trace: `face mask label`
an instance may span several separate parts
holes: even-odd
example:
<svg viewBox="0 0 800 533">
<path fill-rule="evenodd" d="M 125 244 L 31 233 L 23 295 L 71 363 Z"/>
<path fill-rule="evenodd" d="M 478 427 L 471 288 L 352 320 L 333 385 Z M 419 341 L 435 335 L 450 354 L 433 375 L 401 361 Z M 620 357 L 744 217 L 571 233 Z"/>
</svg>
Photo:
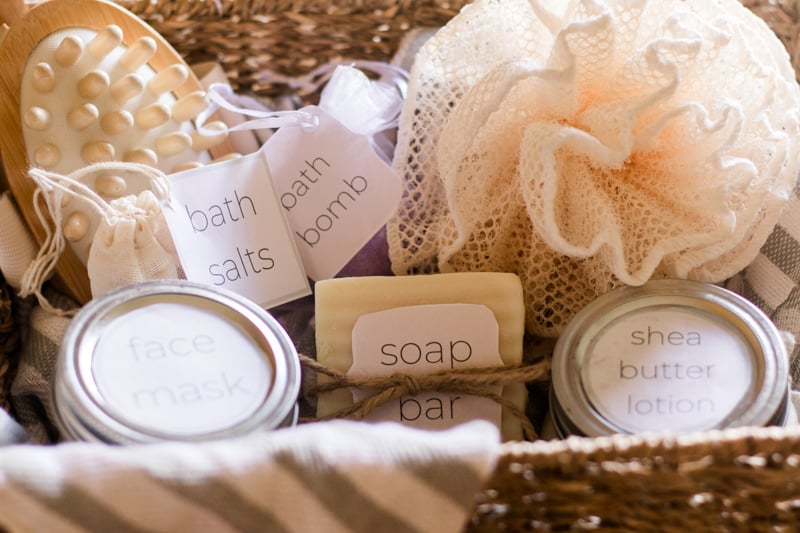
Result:
<svg viewBox="0 0 800 533">
<path fill-rule="evenodd" d="M 204 310 L 176 304 L 154 304 L 136 310 L 110 322 L 97 344 L 92 361 L 92 371 L 100 394 L 108 404 L 108 411 L 129 424 L 167 434 L 189 436 L 224 430 L 244 421 L 258 409 L 264 400 L 273 377 L 273 371 L 256 342 L 228 320 Z"/>
</svg>

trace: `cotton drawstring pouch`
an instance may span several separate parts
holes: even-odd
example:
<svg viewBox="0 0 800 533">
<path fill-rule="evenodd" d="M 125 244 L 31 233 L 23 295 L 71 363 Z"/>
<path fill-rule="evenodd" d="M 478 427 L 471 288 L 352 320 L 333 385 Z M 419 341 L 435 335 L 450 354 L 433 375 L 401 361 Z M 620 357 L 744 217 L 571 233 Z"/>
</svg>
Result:
<svg viewBox="0 0 800 533">
<path fill-rule="evenodd" d="M 785 49 L 764 22 L 734 0 L 699 1 L 479 0 L 469 5 L 421 48 L 411 71 L 408 94 L 400 121 L 394 165 L 405 181 L 404 198 L 396 215 L 387 224 L 390 257 L 395 274 L 476 270 L 516 272 L 525 288 L 527 330 L 534 335 L 556 337 L 573 315 L 598 296 L 620 285 L 640 285 L 652 278 L 686 278 L 718 283 L 745 268 L 757 255 L 790 196 L 798 174 L 800 93 Z"/>
<path fill-rule="evenodd" d="M 180 277 L 180 266 L 158 202 L 169 197 L 170 186 L 166 176 L 160 171 L 150 166 L 134 163 L 107 162 L 90 165 L 66 176 L 36 168 L 30 169 L 29 176 L 38 185 L 35 194 L 37 214 L 48 232 L 36 258 L 24 274 L 20 296 L 36 295 L 43 307 L 53 312 L 58 312 L 44 298 L 41 291 L 42 285 L 50 276 L 60 255 L 68 244 L 71 232 L 92 233 L 91 245 L 81 253 L 85 260 L 93 296 L 97 297 L 116 287 L 141 281 Z M 138 184 L 142 192 L 108 201 L 101 196 L 87 183 L 102 179 L 110 175 L 125 176 L 126 180 Z M 90 226 L 90 211 L 99 214 L 96 227 Z M 71 216 L 77 213 L 85 216 Z"/>
<path fill-rule="evenodd" d="M 108 205 L 114 215 L 102 218 L 94 239 L 87 262 L 93 296 L 98 297 L 117 287 L 139 282 L 160 279 L 177 279 L 183 277 L 174 246 L 163 216 L 158 198 L 149 190 L 145 190 L 136 195 L 114 200 Z"/>
</svg>

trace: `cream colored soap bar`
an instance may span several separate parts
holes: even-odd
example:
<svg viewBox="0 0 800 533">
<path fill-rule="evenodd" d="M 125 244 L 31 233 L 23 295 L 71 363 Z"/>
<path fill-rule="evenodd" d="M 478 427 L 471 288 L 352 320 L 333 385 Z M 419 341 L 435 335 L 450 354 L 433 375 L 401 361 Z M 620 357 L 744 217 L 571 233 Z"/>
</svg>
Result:
<svg viewBox="0 0 800 533">
<path fill-rule="evenodd" d="M 499 354 L 505 366 L 521 363 L 524 331 L 524 305 L 520 280 L 516 275 L 507 273 L 470 272 L 460 273 L 389 277 L 358 277 L 333 279 L 318 282 L 315 287 L 317 360 L 321 363 L 342 372 L 348 371 L 352 363 L 352 332 L 357 319 L 362 315 L 405 306 L 460 303 L 486 305 L 495 316 L 499 327 Z M 319 416 L 325 416 L 351 404 L 353 400 L 350 391 L 341 390 L 319 396 L 317 412 Z M 523 437 L 519 420 L 504 409 L 502 417 L 502 433 L 504 440 L 518 440 Z M 503 395 L 524 411 L 527 398 L 525 384 L 515 384 L 504 388 Z"/>
</svg>

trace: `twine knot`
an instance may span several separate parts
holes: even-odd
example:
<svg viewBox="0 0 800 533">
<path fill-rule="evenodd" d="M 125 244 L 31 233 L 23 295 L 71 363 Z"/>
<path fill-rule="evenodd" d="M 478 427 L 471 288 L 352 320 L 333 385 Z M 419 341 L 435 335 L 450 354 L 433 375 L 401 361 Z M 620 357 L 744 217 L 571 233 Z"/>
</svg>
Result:
<svg viewBox="0 0 800 533">
<path fill-rule="evenodd" d="M 317 379 L 317 383 L 305 392 L 310 396 L 342 389 L 359 389 L 367 393 L 363 398 L 348 406 L 326 416 L 307 420 L 311 421 L 338 418 L 363 419 L 376 408 L 388 402 L 406 396 L 414 396 L 426 391 L 453 394 L 462 394 L 487 398 L 497 403 L 520 421 L 525 437 L 530 440 L 536 440 L 536 432 L 525 412 L 498 392 L 498 388 L 506 385 L 548 380 L 550 367 L 549 358 L 531 364 L 478 368 L 450 369 L 417 376 L 399 373 L 383 376 L 350 375 L 326 366 L 307 356 L 300 354 L 299 358 L 305 369 L 327 377 L 327 379 Z"/>
<path fill-rule="evenodd" d="M 413 376 L 405 374 L 396 373 L 391 375 L 387 380 L 387 384 L 391 384 L 392 387 L 396 387 L 402 395 L 409 395 L 414 396 L 424 391 L 424 389 L 420 384 L 418 380 Z"/>
</svg>

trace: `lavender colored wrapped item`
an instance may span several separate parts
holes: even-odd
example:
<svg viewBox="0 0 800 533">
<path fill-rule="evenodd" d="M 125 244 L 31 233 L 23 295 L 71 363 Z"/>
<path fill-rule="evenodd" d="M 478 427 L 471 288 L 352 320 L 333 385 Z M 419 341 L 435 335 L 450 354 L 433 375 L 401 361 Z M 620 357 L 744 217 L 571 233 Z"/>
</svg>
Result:
<svg viewBox="0 0 800 533">
<path fill-rule="evenodd" d="M 380 275 L 383 276 L 393 275 L 391 268 L 391 264 L 389 260 L 388 247 L 386 236 L 386 228 L 384 225 L 345 267 L 335 277 L 372 276 Z"/>
</svg>

